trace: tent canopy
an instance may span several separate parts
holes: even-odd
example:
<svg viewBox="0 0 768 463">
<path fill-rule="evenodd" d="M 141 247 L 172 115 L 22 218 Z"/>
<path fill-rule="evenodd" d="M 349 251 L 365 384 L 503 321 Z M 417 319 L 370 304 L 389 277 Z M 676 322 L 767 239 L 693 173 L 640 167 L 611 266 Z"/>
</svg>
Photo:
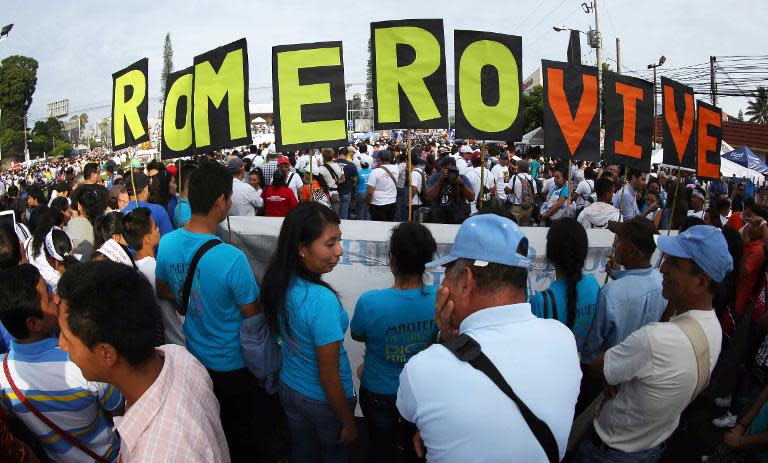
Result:
<svg viewBox="0 0 768 463">
<path fill-rule="evenodd" d="M 733 177 L 731 176 L 742 177 L 752 179 L 762 178 L 761 172 L 749 168 L 732 161 L 726 157 L 722 155 L 720 170 L 723 177 Z M 677 169 L 677 166 L 666 164 L 663 163 L 663 149 L 660 149 L 653 152 L 652 157 L 652 164 L 658 164 L 661 166 Z M 681 170 L 694 171 L 691 169 L 681 168 Z"/>
<path fill-rule="evenodd" d="M 531 145 L 537 145 L 544 146 L 544 132 L 542 127 L 539 127 L 523 135 L 521 143 Z"/>
<path fill-rule="evenodd" d="M 768 165 L 764 162 L 751 150 L 745 146 L 723 154 L 722 157 L 743 166 L 761 173 L 768 173 Z"/>
</svg>

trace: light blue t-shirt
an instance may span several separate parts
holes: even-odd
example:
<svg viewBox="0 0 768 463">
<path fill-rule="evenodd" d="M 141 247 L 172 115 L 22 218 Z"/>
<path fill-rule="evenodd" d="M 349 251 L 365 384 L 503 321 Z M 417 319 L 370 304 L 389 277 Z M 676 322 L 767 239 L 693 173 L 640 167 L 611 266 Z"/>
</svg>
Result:
<svg viewBox="0 0 768 463">
<path fill-rule="evenodd" d="M 368 181 L 371 174 L 372 170 L 371 168 L 361 169 L 358 173 L 358 181 L 356 185 L 356 192 L 361 193 L 367 191 Z"/>
<path fill-rule="evenodd" d="M 256 302 L 259 295 L 259 290 L 245 254 L 234 246 L 224 243 L 211 248 L 201 259 L 195 271 L 184 328 L 187 349 L 208 369 L 216 371 L 231 371 L 244 367 L 239 332 L 243 317 L 240 305 Z M 162 237 L 158 250 L 156 270 L 156 278 L 168 283 L 176 296 L 177 301 L 181 306 L 181 295 L 188 268 L 195 253 L 205 242 L 216 237 L 216 235 L 193 233 L 181 228 Z"/>
<path fill-rule="evenodd" d="M 280 316 L 281 327 L 278 339 L 282 353 L 282 363 L 279 380 L 292 389 L 313 400 L 327 402 L 326 394 L 320 382 L 316 348 L 340 341 L 339 362 L 339 374 L 346 398 L 351 398 L 354 394 L 350 364 L 343 343 L 345 333 L 349 325 L 349 317 L 335 294 L 325 287 L 297 277 L 292 281 L 287 290 L 285 311 L 288 315 L 290 333 L 286 333 L 286 329 Z"/>
<path fill-rule="evenodd" d="M 576 314 L 572 331 L 575 337 L 578 351 L 580 352 L 593 321 L 600 287 L 599 282 L 591 275 L 585 273 L 577 284 Z M 567 281 L 562 278 L 552 283 L 549 289 L 554 297 L 557 305 L 557 319 L 567 325 L 568 306 L 567 289 Z M 545 313 L 543 292 L 538 292 L 530 298 L 532 313 L 540 318 L 554 318 L 552 300 L 548 298 L 549 310 L 549 316 Z"/>
<path fill-rule="evenodd" d="M 396 395 L 399 385 L 399 376 L 406 362 L 414 355 L 427 347 L 434 342 L 438 331 L 434 319 L 435 302 L 438 287 L 426 285 L 421 288 L 404 290 L 392 289 L 373 290 L 363 293 L 357 303 L 351 325 L 351 331 L 357 337 L 365 337 L 366 352 L 361 386 L 372 392 L 385 395 Z"/>
<path fill-rule="evenodd" d="M 173 231 L 173 227 L 168 216 L 166 209 L 160 205 L 138 201 L 138 206 L 137 205 L 137 201 L 131 201 L 120 211 L 124 214 L 127 214 L 138 207 L 145 207 L 149 209 L 152 217 L 159 229 L 161 236 L 162 236 Z"/>
<path fill-rule="evenodd" d="M 191 207 L 189 203 L 188 199 L 180 197 L 173 211 L 171 219 L 173 224 L 175 228 L 179 228 L 183 226 L 191 217 Z"/>
</svg>

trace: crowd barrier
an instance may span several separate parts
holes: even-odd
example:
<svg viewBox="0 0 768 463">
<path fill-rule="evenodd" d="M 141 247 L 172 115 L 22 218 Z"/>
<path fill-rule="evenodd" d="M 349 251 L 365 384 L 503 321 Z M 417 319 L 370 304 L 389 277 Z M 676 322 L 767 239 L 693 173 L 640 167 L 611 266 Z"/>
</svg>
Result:
<svg viewBox="0 0 768 463">
<path fill-rule="evenodd" d="M 352 319 L 356 302 L 360 295 L 367 290 L 391 287 L 393 279 L 388 263 L 388 242 L 395 223 L 343 220 L 341 226 L 344 254 L 336 268 L 323 278 L 340 293 L 342 304 Z M 232 244 L 245 252 L 255 276 L 260 283 L 270 258 L 276 247 L 283 218 L 257 217 L 230 217 Z M 532 263 L 528 284 L 530 293 L 546 289 L 555 278 L 555 269 L 547 263 L 545 256 L 547 228 L 522 228 L 529 241 L 529 253 Z M 607 230 L 588 230 L 589 249 L 584 272 L 595 276 L 602 285 L 605 278 L 605 263 L 610 254 L 614 238 L 613 233 Z M 449 253 L 459 225 L 425 224 L 431 231 L 438 245 L 437 257 Z M 347 332 L 345 343 L 353 373 L 362 362 L 364 345 L 352 340 Z M 428 270 L 425 283 L 437 285 L 441 283 L 443 275 L 442 268 Z M 225 240 L 229 239 L 226 222 L 222 222 L 221 235 Z M 354 385 L 358 386 L 356 375 Z"/>
</svg>

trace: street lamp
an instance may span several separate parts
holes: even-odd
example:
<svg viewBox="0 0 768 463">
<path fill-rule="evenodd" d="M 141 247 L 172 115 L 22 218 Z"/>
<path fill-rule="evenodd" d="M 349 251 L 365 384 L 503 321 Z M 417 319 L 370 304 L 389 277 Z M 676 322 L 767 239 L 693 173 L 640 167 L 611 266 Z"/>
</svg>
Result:
<svg viewBox="0 0 768 463">
<path fill-rule="evenodd" d="M 666 62 L 666 57 L 662 54 L 657 64 L 655 63 L 647 65 L 647 68 L 653 70 L 653 84 L 654 104 L 654 108 L 653 131 L 654 137 L 653 141 L 654 145 L 653 147 L 655 148 L 657 139 L 657 105 L 656 78 L 656 69 L 661 66 Z"/>
</svg>

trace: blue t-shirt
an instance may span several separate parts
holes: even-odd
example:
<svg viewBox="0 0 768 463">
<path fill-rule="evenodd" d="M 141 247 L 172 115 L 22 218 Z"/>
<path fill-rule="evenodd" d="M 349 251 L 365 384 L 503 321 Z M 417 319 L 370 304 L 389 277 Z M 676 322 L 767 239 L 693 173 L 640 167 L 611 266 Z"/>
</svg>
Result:
<svg viewBox="0 0 768 463">
<path fill-rule="evenodd" d="M 432 207 L 437 208 L 443 206 L 458 204 L 463 204 L 467 203 L 466 198 L 463 192 L 463 186 L 460 190 L 457 185 L 446 180 L 437 196 L 432 202 Z M 432 174 L 427 183 L 428 189 L 432 188 L 440 179 L 442 174 L 439 170 L 436 173 Z M 467 185 L 471 188 L 472 184 L 466 176 L 460 175 L 463 185 Z"/>
<path fill-rule="evenodd" d="M 426 285 L 421 288 L 405 290 L 391 289 L 373 290 L 363 293 L 357 303 L 351 325 L 351 331 L 357 337 L 365 337 L 366 351 L 361 385 L 371 392 L 387 395 L 396 395 L 399 385 L 399 376 L 406 362 L 413 356 L 433 343 L 438 331 L 434 319 L 435 302 L 438 287 Z"/>
<path fill-rule="evenodd" d="M 174 195 L 175 196 L 170 196 L 168 202 L 166 206 L 166 211 L 170 217 L 172 216 L 178 202 L 179 197 Z M 171 222 L 173 225 L 173 221 L 171 218 Z M 173 227 L 176 228 L 178 227 Z"/>
<path fill-rule="evenodd" d="M 368 185 L 369 177 L 372 171 L 372 168 L 361 169 L 358 173 L 358 181 L 356 187 L 356 192 L 359 193 L 366 192 Z"/>
<path fill-rule="evenodd" d="M 282 353 L 282 363 L 279 380 L 292 389 L 313 400 L 327 402 L 326 394 L 320 382 L 316 348 L 340 341 L 339 362 L 339 374 L 346 397 L 350 399 L 354 395 L 351 370 L 343 342 L 345 333 L 349 325 L 349 317 L 335 294 L 324 286 L 318 285 L 297 277 L 292 281 L 287 290 L 285 309 L 288 315 L 290 333 L 286 333 L 281 317 L 281 333 L 278 339 Z"/>
<path fill-rule="evenodd" d="M 577 284 L 576 316 L 572 330 L 576 339 L 577 349 L 580 353 L 583 344 L 591 326 L 594 317 L 600 286 L 597 280 L 591 275 L 585 273 Z M 557 319 L 565 325 L 567 321 L 567 309 L 568 305 L 567 290 L 567 281 L 562 278 L 552 283 L 549 288 L 555 299 L 557 307 Z M 548 298 L 549 310 L 549 316 L 545 313 L 544 306 L 543 292 L 538 292 L 530 298 L 532 313 L 539 318 L 552 318 L 553 312 L 552 300 Z"/>
<path fill-rule="evenodd" d="M 1 322 L 0 324 L 0 353 L 7 352 L 10 348 L 13 338 L 10 334 L 5 328 Z"/>
<path fill-rule="evenodd" d="M 180 197 L 174 209 L 171 217 L 173 224 L 175 228 L 179 228 L 183 226 L 191 217 L 191 207 L 189 203 L 188 199 Z"/>
<path fill-rule="evenodd" d="M 138 201 L 138 205 L 136 200 L 130 201 L 128 205 L 124 207 L 121 211 L 124 215 L 138 207 L 144 207 L 149 209 L 152 217 L 159 229 L 161 236 L 162 236 L 173 231 L 173 227 L 171 224 L 167 211 L 160 205 Z"/>
<path fill-rule="evenodd" d="M 232 245 L 224 243 L 210 249 L 199 261 L 193 280 L 184 327 L 187 348 L 206 368 L 216 371 L 230 371 L 244 368 L 239 331 L 243 316 L 240 305 L 254 303 L 259 295 L 259 289 L 244 253 Z M 195 253 L 205 242 L 216 237 L 216 235 L 193 233 L 181 228 L 163 237 L 159 243 L 156 268 L 156 278 L 169 284 L 176 297 L 177 302 L 181 305 L 181 295 L 188 268 Z"/>
<path fill-rule="evenodd" d="M 345 180 L 338 188 L 339 194 L 344 195 L 348 194 L 352 192 L 352 188 L 353 178 L 358 176 L 357 169 L 354 164 L 342 158 L 338 158 L 333 161 L 339 165 L 343 168 L 343 173 Z"/>
</svg>

